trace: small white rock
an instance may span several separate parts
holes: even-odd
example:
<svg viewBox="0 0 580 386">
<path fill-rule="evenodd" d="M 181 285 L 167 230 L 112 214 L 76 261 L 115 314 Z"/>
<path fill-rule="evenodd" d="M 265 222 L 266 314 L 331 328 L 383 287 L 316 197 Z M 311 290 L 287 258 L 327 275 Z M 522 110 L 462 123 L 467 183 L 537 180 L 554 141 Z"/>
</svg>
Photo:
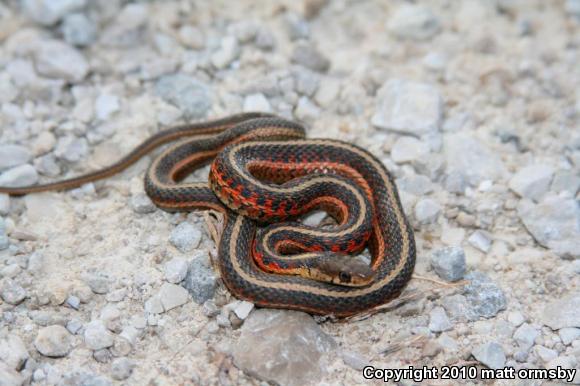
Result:
<svg viewBox="0 0 580 386">
<path fill-rule="evenodd" d="M 245 97 L 244 101 L 243 110 L 245 112 L 255 112 L 253 111 L 262 112 L 271 112 L 272 108 L 269 102 L 265 96 L 259 92 L 255 94 L 251 94 Z"/>
<path fill-rule="evenodd" d="M 47 41 L 40 45 L 39 49 L 35 54 L 35 62 L 38 73 L 50 78 L 60 78 L 72 82 L 79 82 L 88 74 L 89 68 L 88 63 L 82 54 L 74 48 L 60 41 Z"/>
<path fill-rule="evenodd" d="M 393 161 L 400 164 L 401 163 L 410 162 L 418 160 L 424 157 L 429 153 L 429 149 L 428 145 L 421 141 L 413 137 L 403 136 L 398 139 L 393 146 L 391 153 L 391 157 Z"/>
<path fill-rule="evenodd" d="M 541 199 L 544 194 L 548 191 L 551 182 L 555 172 L 551 166 L 540 164 L 525 167 L 521 169 L 513 176 L 509 182 L 509 188 L 522 197 L 528 198 L 537 201 Z"/>
<path fill-rule="evenodd" d="M 188 264 L 187 260 L 177 257 L 169 261 L 165 265 L 165 277 L 168 282 L 176 284 L 180 282 L 184 279 L 187 274 L 189 264 Z"/>
<path fill-rule="evenodd" d="M 168 283 L 164 283 L 161 288 L 158 295 L 163 307 L 166 312 L 172 309 L 180 306 L 188 302 L 190 298 L 188 291 L 184 288 L 180 286 L 173 284 Z"/>
<path fill-rule="evenodd" d="M 380 88 L 377 94 L 377 104 L 376 111 L 372 118 L 372 124 L 378 128 L 400 132 L 411 135 L 418 136 L 439 130 L 443 114 L 443 100 L 438 90 L 432 85 L 399 79 L 391 79 Z"/>
<path fill-rule="evenodd" d="M 415 217 L 418 222 L 422 224 L 426 224 L 436 222 L 441 212 L 441 206 L 437 202 L 433 200 L 428 198 L 420 199 L 415 206 Z"/>
<path fill-rule="evenodd" d="M 84 333 L 84 337 L 85 343 L 90 349 L 94 350 L 98 350 L 113 346 L 114 340 L 114 335 L 106 328 L 105 323 L 101 320 L 94 320 L 86 325 Z"/>
<path fill-rule="evenodd" d="M 411 4 L 405 4 L 397 8 L 387 23 L 387 27 L 391 33 L 398 37 L 403 39 L 424 40 L 434 36 L 440 29 L 440 23 L 438 19 L 429 8 L 421 5 Z"/>
<path fill-rule="evenodd" d="M 24 164 L 7 170 L 0 175 L 0 186 L 15 187 L 22 186 L 35 185 L 38 181 L 38 174 L 35 168 L 28 164 Z"/>
<path fill-rule="evenodd" d="M 491 244 L 492 240 L 487 232 L 481 230 L 477 230 L 468 238 L 468 242 L 473 246 L 486 254 L 491 248 Z"/>
<path fill-rule="evenodd" d="M 50 357 L 64 357 L 71 351 L 73 343 L 72 335 L 63 327 L 59 325 L 54 325 L 52 326 L 44 327 L 39 332 L 34 342 L 35 347 L 42 355 Z"/>
</svg>

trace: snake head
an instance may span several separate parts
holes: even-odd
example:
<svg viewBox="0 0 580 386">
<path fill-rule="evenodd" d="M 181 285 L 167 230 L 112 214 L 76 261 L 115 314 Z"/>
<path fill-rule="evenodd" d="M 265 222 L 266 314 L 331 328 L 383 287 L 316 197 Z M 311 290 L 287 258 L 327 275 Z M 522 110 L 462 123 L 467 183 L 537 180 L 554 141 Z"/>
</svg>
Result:
<svg viewBox="0 0 580 386">
<path fill-rule="evenodd" d="M 327 282 L 334 284 L 343 286 L 356 287 L 364 286 L 369 284 L 375 279 L 375 272 L 365 263 L 354 256 L 331 253 L 328 253 L 317 259 L 315 266 L 311 267 L 311 273 L 316 280 Z"/>
</svg>

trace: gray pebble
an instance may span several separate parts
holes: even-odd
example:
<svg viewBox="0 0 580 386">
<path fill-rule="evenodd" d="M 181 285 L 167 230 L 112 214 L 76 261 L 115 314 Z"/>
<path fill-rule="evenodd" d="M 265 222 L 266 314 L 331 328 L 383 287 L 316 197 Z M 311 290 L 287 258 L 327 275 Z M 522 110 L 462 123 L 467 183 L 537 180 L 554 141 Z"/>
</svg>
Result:
<svg viewBox="0 0 580 386">
<path fill-rule="evenodd" d="M 155 86 L 155 90 L 158 95 L 167 102 L 177 107 L 182 110 L 186 118 L 193 119 L 204 118 L 212 105 L 210 93 L 209 89 L 207 85 L 190 76 L 182 74 L 165 75 L 158 80 Z"/>
<path fill-rule="evenodd" d="M 346 350 L 341 350 L 340 355 L 344 363 L 350 367 L 358 371 L 362 371 L 364 367 L 368 366 L 370 363 L 370 361 L 359 353 L 357 352 Z"/>
<path fill-rule="evenodd" d="M 399 188 L 400 189 L 413 194 L 413 195 L 420 196 L 427 194 L 433 191 L 433 185 L 429 178 L 423 175 L 409 175 L 396 180 L 396 183 Z"/>
<path fill-rule="evenodd" d="M 3 333 L 0 339 L 0 362 L 15 370 L 23 370 L 30 357 L 25 345 L 21 338 L 17 335 L 9 333 Z"/>
<path fill-rule="evenodd" d="M 453 171 L 446 175 L 445 179 L 444 184 L 445 189 L 451 193 L 463 194 L 468 185 L 467 180 L 462 172 L 458 171 Z"/>
<path fill-rule="evenodd" d="M 445 309 L 453 321 L 462 322 L 474 321 L 479 319 L 479 315 L 475 311 L 471 304 L 470 304 L 465 296 L 459 294 L 455 294 L 457 295 L 448 296 L 442 299 L 442 305 Z"/>
<path fill-rule="evenodd" d="M 448 317 L 445 311 L 442 307 L 436 307 L 431 310 L 430 315 L 429 330 L 433 332 L 441 332 L 445 331 L 450 330 L 453 326 Z"/>
<path fill-rule="evenodd" d="M 50 26 L 55 24 L 59 21 L 66 15 L 71 12 L 78 10 L 86 6 L 87 0 L 23 0 L 22 3 L 25 13 L 33 20 L 38 23 L 45 26 Z"/>
<path fill-rule="evenodd" d="M 486 254 L 491 248 L 491 243 L 492 241 L 490 235 L 486 232 L 481 230 L 477 230 L 468 238 L 468 242 L 473 246 Z"/>
<path fill-rule="evenodd" d="M 130 359 L 125 357 L 120 357 L 122 358 L 117 358 L 112 362 L 111 367 L 111 375 L 113 379 L 121 381 L 126 379 L 130 377 L 135 366 L 136 365 L 134 361 Z"/>
<path fill-rule="evenodd" d="M 540 204 L 535 204 L 531 201 L 525 199 L 520 201 L 517 207 L 517 213 L 527 229 L 538 243 L 550 249 L 555 253 L 564 258 L 576 258 L 580 257 L 580 228 L 578 219 L 580 218 L 580 207 L 577 201 L 572 198 L 565 198 L 558 196 L 546 196 Z"/>
<path fill-rule="evenodd" d="M 73 47 L 60 41 L 45 41 L 35 53 L 35 58 L 36 70 L 42 75 L 51 78 L 63 79 L 70 82 L 79 82 L 85 78 L 89 71 L 89 64 L 81 53 Z"/>
<path fill-rule="evenodd" d="M 255 39 L 255 43 L 256 47 L 260 48 L 260 49 L 269 51 L 273 49 L 276 45 L 276 40 L 273 33 L 269 28 L 262 27 L 258 29 Z"/>
<path fill-rule="evenodd" d="M 255 112 L 253 111 L 262 112 L 271 112 L 272 108 L 267 98 L 261 93 L 257 93 L 255 94 L 251 94 L 245 97 L 243 107 L 243 112 Z"/>
<path fill-rule="evenodd" d="M 313 121 L 317 119 L 320 114 L 320 110 L 315 104 L 311 102 L 309 98 L 302 96 L 298 101 L 298 103 L 294 112 L 297 118 L 301 120 L 309 121 Z"/>
<path fill-rule="evenodd" d="M 443 116 L 443 100 L 437 88 L 428 84 L 408 81 L 401 79 L 390 79 L 377 91 L 377 98 L 376 111 L 372 118 L 372 124 L 381 129 L 389 130 L 415 136 L 419 136 L 439 130 Z"/>
<path fill-rule="evenodd" d="M 22 270 L 18 264 L 14 263 L 6 266 L 1 269 L 0 270 L 0 277 L 11 278 L 13 278 L 17 276 Z M 2 249 L 0 245 L 0 250 Z"/>
<path fill-rule="evenodd" d="M 288 12 L 284 17 L 284 19 L 289 36 L 291 40 L 305 39 L 309 36 L 310 30 L 308 22 L 300 15 L 294 12 Z"/>
<path fill-rule="evenodd" d="M 131 206 L 136 213 L 143 214 L 153 213 L 156 209 L 155 205 L 148 196 L 144 193 L 138 193 L 131 198 Z"/>
<path fill-rule="evenodd" d="M 428 224 L 436 222 L 441 212 L 441 207 L 434 199 L 424 198 L 419 200 L 415 206 L 414 214 L 417 221 L 421 224 Z"/>
<path fill-rule="evenodd" d="M 395 142 L 391 150 L 391 157 L 393 161 L 399 164 L 401 163 L 412 162 L 419 160 L 427 156 L 429 152 L 429 148 L 427 144 L 423 142 L 416 138 L 408 136 L 402 136 Z"/>
<path fill-rule="evenodd" d="M 563 328 L 558 331 L 559 336 L 562 341 L 565 345 L 569 345 L 574 341 L 580 339 L 580 328 L 568 327 L 567 328 Z"/>
<path fill-rule="evenodd" d="M 9 304 L 16 305 L 20 304 L 27 296 L 26 290 L 20 286 L 17 282 L 10 279 L 5 279 L 0 288 L 0 296 L 5 302 Z"/>
<path fill-rule="evenodd" d="M 72 45 L 82 47 L 91 45 L 95 41 L 97 34 L 97 26 L 92 20 L 82 13 L 76 13 L 65 16 L 61 27 L 64 38 L 66 42 Z"/>
<path fill-rule="evenodd" d="M 541 320 L 543 324 L 555 330 L 558 330 L 567 327 L 580 327 L 580 291 L 575 291 L 560 297 L 547 304 L 541 314 Z"/>
<path fill-rule="evenodd" d="M 464 131 L 455 133 L 444 136 L 444 147 L 447 169 L 447 173 L 458 172 L 463 174 L 470 185 L 476 186 L 486 180 L 499 180 L 507 175 L 507 170 L 499 154 L 493 151 L 475 136 Z"/>
<path fill-rule="evenodd" d="M 330 60 L 323 55 L 314 47 L 310 45 L 304 44 L 299 44 L 294 47 L 291 56 L 291 60 L 295 63 L 299 64 L 310 69 L 314 71 L 321 72 L 326 72 L 330 67 Z"/>
<path fill-rule="evenodd" d="M 227 36 L 221 39 L 220 47 L 217 51 L 213 53 L 211 57 L 211 61 L 214 66 L 219 69 L 223 69 L 230 65 L 231 63 L 239 57 L 241 50 L 240 46 L 236 38 L 232 36 Z"/>
<path fill-rule="evenodd" d="M 66 323 L 66 328 L 71 334 L 76 335 L 82 328 L 83 327 L 83 323 L 78 319 L 72 319 Z"/>
<path fill-rule="evenodd" d="M 466 284 L 464 291 L 468 302 L 469 302 L 475 313 L 481 317 L 490 318 L 494 316 L 500 311 L 506 309 L 506 299 L 502 290 L 485 274 L 477 271 L 473 271 L 466 275 L 465 279 L 471 282 L 467 286 Z"/>
<path fill-rule="evenodd" d="M 539 331 L 527 323 L 523 323 L 515 332 L 513 338 L 518 344 L 521 349 L 527 351 L 533 346 L 536 339 L 539 335 Z"/>
<path fill-rule="evenodd" d="M 85 343 L 90 349 L 95 350 L 100 350 L 112 346 L 114 342 L 114 336 L 106 327 L 102 320 L 94 320 L 85 325 L 84 335 L 84 339 Z"/>
<path fill-rule="evenodd" d="M 113 356 L 111 350 L 104 348 L 106 349 L 101 349 L 93 351 L 93 359 L 98 362 L 101 363 L 109 363 L 112 359 Z"/>
<path fill-rule="evenodd" d="M 506 357 L 503 348 L 498 343 L 494 342 L 490 342 L 481 345 L 475 348 L 472 352 L 473 356 L 480 362 L 490 368 L 495 369 L 503 368 L 506 361 Z"/>
<path fill-rule="evenodd" d="M 28 149 L 22 146 L 16 145 L 0 145 L 0 171 L 2 171 L 18 166 L 28 163 L 31 159 L 32 155 Z"/>
<path fill-rule="evenodd" d="M 307 70 L 302 70 L 300 71 L 296 71 L 294 75 L 295 83 L 295 91 L 303 95 L 310 97 L 314 95 L 318 88 L 320 80 L 319 76 L 315 73 Z"/>
<path fill-rule="evenodd" d="M 108 93 L 101 93 L 95 101 L 95 114 L 97 118 L 102 121 L 108 120 L 110 117 L 120 109 L 119 101 L 119 97 L 115 95 Z"/>
<path fill-rule="evenodd" d="M 109 278 L 99 274 L 91 274 L 84 278 L 85 283 L 89 286 L 92 291 L 97 294 L 105 294 L 109 292 L 111 281 Z"/>
<path fill-rule="evenodd" d="M 189 295 L 186 289 L 178 285 L 168 283 L 164 283 L 161 288 L 158 295 L 164 310 L 164 311 L 168 311 L 174 308 L 181 306 L 189 301 Z"/>
<path fill-rule="evenodd" d="M 80 306 L 80 300 L 78 297 L 74 296 L 69 296 L 66 301 L 67 306 L 68 305 L 72 308 L 76 310 L 78 310 Z"/>
<path fill-rule="evenodd" d="M 0 174 L 0 186 L 13 187 L 33 185 L 38 182 L 38 174 L 35 168 L 28 164 L 24 164 L 7 170 Z"/>
<path fill-rule="evenodd" d="M 580 177 L 571 171 L 558 171 L 554 176 L 550 189 L 551 190 L 557 192 L 569 191 L 572 195 L 576 195 L 576 194 L 580 188 Z"/>
<path fill-rule="evenodd" d="M 198 228 L 191 224 L 187 222 L 182 222 L 172 231 L 170 237 L 169 241 L 179 250 L 184 253 L 190 252 L 199 246 L 201 239 L 201 232 Z"/>
<path fill-rule="evenodd" d="M 75 163 L 87 157 L 89 150 L 88 142 L 85 138 L 81 137 L 70 136 L 60 137 L 56 146 L 55 152 L 54 152 L 56 156 L 66 161 L 71 163 Z"/>
<path fill-rule="evenodd" d="M 35 159 L 34 164 L 40 174 L 51 177 L 55 177 L 61 174 L 61 168 L 57 162 L 56 157 L 53 153 L 50 153 Z"/>
<path fill-rule="evenodd" d="M 388 21 L 387 26 L 388 30 L 397 37 L 402 39 L 423 40 L 428 39 L 438 33 L 441 28 L 439 20 L 430 9 L 422 5 L 416 4 L 404 4 L 396 9 Z"/>
<path fill-rule="evenodd" d="M 554 350 L 546 348 L 546 347 L 538 345 L 534 347 L 534 351 L 539 358 L 545 363 L 546 363 L 554 359 L 558 356 L 558 353 Z"/>
<path fill-rule="evenodd" d="M 69 332 L 63 327 L 59 325 L 53 325 L 41 329 L 35 339 L 34 344 L 35 347 L 42 355 L 50 357 L 64 357 L 71 351 L 73 344 L 73 339 Z"/>
<path fill-rule="evenodd" d="M 463 249 L 459 247 L 447 247 L 445 248 L 439 249 L 434 252 L 431 258 L 431 265 L 438 276 L 447 281 L 454 282 L 463 279 L 466 271 L 466 261 Z"/>
<path fill-rule="evenodd" d="M 201 304 L 210 299 L 213 298 L 216 288 L 217 277 L 211 266 L 208 253 L 204 253 L 193 259 L 190 263 L 187 275 L 183 285 L 189 292 L 196 303 Z"/>
<path fill-rule="evenodd" d="M 165 278 L 168 282 L 176 284 L 182 281 L 186 277 L 189 265 L 186 259 L 176 257 L 166 263 L 164 268 L 165 272 Z"/>
<path fill-rule="evenodd" d="M 555 172 L 551 166 L 542 164 L 525 167 L 519 170 L 509 181 L 509 188 L 522 197 L 528 198 L 537 201 L 548 191 L 551 182 Z"/>
<path fill-rule="evenodd" d="M 513 311 L 508 313 L 508 320 L 513 326 L 517 327 L 524 323 L 526 319 L 524 315 L 521 312 L 517 311 Z"/>
</svg>

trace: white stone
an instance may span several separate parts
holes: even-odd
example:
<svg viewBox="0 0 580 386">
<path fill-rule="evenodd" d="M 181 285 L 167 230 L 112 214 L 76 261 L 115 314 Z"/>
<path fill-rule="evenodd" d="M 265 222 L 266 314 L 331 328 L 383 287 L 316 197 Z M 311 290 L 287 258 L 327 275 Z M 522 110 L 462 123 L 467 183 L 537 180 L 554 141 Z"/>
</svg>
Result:
<svg viewBox="0 0 580 386">
<path fill-rule="evenodd" d="M 485 180 L 497 180 L 503 178 L 507 172 L 505 167 L 499 156 L 488 148 L 477 139 L 469 134 L 461 133 L 447 135 L 444 140 L 444 149 L 446 160 L 448 174 L 458 172 L 463 174 L 472 186 L 476 186 Z"/>
<path fill-rule="evenodd" d="M 271 112 L 272 108 L 269 102 L 265 96 L 259 92 L 255 94 L 251 94 L 245 97 L 244 101 L 243 110 L 245 112 Z"/>
<path fill-rule="evenodd" d="M 550 249 L 561 257 L 568 258 L 576 258 L 580 257 L 580 208 L 576 200 L 563 198 L 558 196 L 546 196 L 539 204 L 535 204 L 531 201 L 526 199 L 521 200 L 517 207 L 517 212 L 524 225 L 538 243 Z"/>
<path fill-rule="evenodd" d="M 340 81 L 333 79 L 327 79 L 320 83 L 319 87 L 314 97 L 315 102 L 322 107 L 327 107 L 329 106 L 338 99 L 341 87 Z"/>
<path fill-rule="evenodd" d="M 429 153 L 429 149 L 428 145 L 421 141 L 413 137 L 403 136 L 398 139 L 393 146 L 391 153 L 391 157 L 395 163 L 402 163 L 415 161 L 420 159 L 424 157 Z"/>
<path fill-rule="evenodd" d="M 29 162 L 32 156 L 29 150 L 25 147 L 18 145 L 0 145 L 0 171 L 6 170 L 11 168 L 25 164 Z"/>
<path fill-rule="evenodd" d="M 295 110 L 295 114 L 297 118 L 302 120 L 309 121 L 315 120 L 320 114 L 320 109 L 313 103 L 312 103 L 308 97 L 302 96 L 298 101 L 297 106 Z"/>
<path fill-rule="evenodd" d="M 430 9 L 422 5 L 410 4 L 405 4 L 397 8 L 387 23 L 387 27 L 391 33 L 398 37 L 403 39 L 424 40 L 434 36 L 440 29 L 440 22 Z"/>
<path fill-rule="evenodd" d="M 187 274 L 188 266 L 189 266 L 187 260 L 177 257 L 171 260 L 165 264 L 165 277 L 168 282 L 176 284 L 180 282 L 184 279 Z"/>
<path fill-rule="evenodd" d="M 89 65 L 85 58 L 79 51 L 65 43 L 58 41 L 45 41 L 39 48 L 35 55 L 35 63 L 37 72 L 44 76 L 52 78 L 60 78 L 72 82 L 78 82 L 84 79 L 89 70 Z"/>
<path fill-rule="evenodd" d="M 434 87 L 428 84 L 398 79 L 390 79 L 378 90 L 376 111 L 372 118 L 372 124 L 379 128 L 403 133 L 418 136 L 439 130 L 443 114 L 443 100 L 438 90 Z"/>
<path fill-rule="evenodd" d="M 227 36 L 222 39 L 220 48 L 211 56 L 212 63 L 216 68 L 221 69 L 225 68 L 233 62 L 239 56 L 241 51 L 240 47 L 236 38 L 232 36 Z"/>
<path fill-rule="evenodd" d="M 173 230 L 170 236 L 170 242 L 179 250 L 184 253 L 189 252 L 198 247 L 202 236 L 201 232 L 198 228 L 187 222 L 182 222 Z"/>
<path fill-rule="evenodd" d="M 234 308 L 233 310 L 237 317 L 241 319 L 242 320 L 246 319 L 250 313 L 254 308 L 254 304 L 250 302 L 246 301 L 240 301 Z"/>
<path fill-rule="evenodd" d="M 95 107 L 96 117 L 101 120 L 106 120 L 110 118 L 115 112 L 119 111 L 120 107 L 119 102 L 119 98 L 115 95 L 104 93 L 99 95 L 95 102 Z"/>
<path fill-rule="evenodd" d="M 158 295 L 163 307 L 166 312 L 172 309 L 180 306 L 188 302 L 190 298 L 188 291 L 184 288 L 178 285 L 168 283 L 164 283 L 161 288 Z"/>
<path fill-rule="evenodd" d="M 498 343 L 494 342 L 488 342 L 490 343 L 483 344 L 475 348 L 472 352 L 473 355 L 478 361 L 492 369 L 498 369 L 504 367 L 506 359 L 504 351 L 502 347 Z"/>
<path fill-rule="evenodd" d="M 433 332 L 441 332 L 445 331 L 450 330 L 453 326 L 448 317 L 445 311 L 442 307 L 436 307 L 431 310 L 430 315 L 429 329 Z"/>
<path fill-rule="evenodd" d="M 515 332 L 513 338 L 517 342 L 521 349 L 526 351 L 530 349 L 534 344 L 535 340 L 539 335 L 539 331 L 527 323 L 523 323 Z"/>
<path fill-rule="evenodd" d="M 38 179 L 38 174 L 35 168 L 28 164 L 24 164 L 7 170 L 0 175 L 0 186 L 14 187 L 23 186 L 33 185 L 37 183 Z"/>
<path fill-rule="evenodd" d="M 71 351 L 73 343 L 72 335 L 63 327 L 59 325 L 52 325 L 54 326 L 43 327 L 39 332 L 34 342 L 34 346 L 42 355 L 50 357 L 62 357 L 67 355 Z"/>
<path fill-rule="evenodd" d="M 425 198 L 418 201 L 415 207 L 415 217 L 418 222 L 422 224 L 426 224 L 436 222 L 441 212 L 441 206 L 435 201 L 429 198 Z"/>
<path fill-rule="evenodd" d="M 477 230 L 468 238 L 468 242 L 473 246 L 486 254 L 491 248 L 491 244 L 492 240 L 487 232 L 479 230 Z"/>
<path fill-rule="evenodd" d="M 540 164 L 525 167 L 519 170 L 509 181 L 509 188 L 519 195 L 519 196 L 538 201 L 548 190 L 554 174 L 552 166 Z"/>
<path fill-rule="evenodd" d="M 86 325 L 84 333 L 84 337 L 85 343 L 90 349 L 94 350 L 98 350 L 110 347 L 114 344 L 114 335 L 106 328 L 105 323 L 101 320 L 94 320 Z"/>
<path fill-rule="evenodd" d="M 23 0 L 22 2 L 25 13 L 36 22 L 43 25 L 48 26 L 54 25 L 70 12 L 83 8 L 86 4 L 86 0 Z"/>
</svg>

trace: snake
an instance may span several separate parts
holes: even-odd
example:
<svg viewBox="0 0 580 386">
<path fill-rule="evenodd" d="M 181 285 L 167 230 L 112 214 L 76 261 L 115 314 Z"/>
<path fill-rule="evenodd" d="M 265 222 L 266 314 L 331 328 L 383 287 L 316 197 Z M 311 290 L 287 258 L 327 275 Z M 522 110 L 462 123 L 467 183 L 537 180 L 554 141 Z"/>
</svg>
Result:
<svg viewBox="0 0 580 386">
<path fill-rule="evenodd" d="M 413 231 L 405 215 L 393 177 L 381 161 L 360 146 L 334 139 L 305 139 L 306 129 L 302 124 L 265 113 L 242 113 L 215 120 L 181 125 L 154 134 L 117 162 L 105 168 L 76 177 L 44 184 L 21 187 L 0 187 L 0 192 L 16 196 L 45 191 L 72 189 L 119 173 L 161 145 L 176 142 L 160 153 L 151 163 L 144 177 L 145 192 L 158 207 L 166 211 L 214 210 L 223 213 L 224 223 L 218 245 L 218 265 L 222 282 L 234 296 L 262 307 L 291 309 L 318 315 L 345 317 L 371 310 L 397 297 L 411 279 L 416 259 L 416 249 Z M 296 219 L 315 209 L 323 209 L 335 219 L 337 225 L 327 228 L 307 226 Z M 209 183 L 184 181 L 195 169 L 210 163 Z M 370 264 L 349 256 L 366 248 L 370 251 Z"/>
</svg>

